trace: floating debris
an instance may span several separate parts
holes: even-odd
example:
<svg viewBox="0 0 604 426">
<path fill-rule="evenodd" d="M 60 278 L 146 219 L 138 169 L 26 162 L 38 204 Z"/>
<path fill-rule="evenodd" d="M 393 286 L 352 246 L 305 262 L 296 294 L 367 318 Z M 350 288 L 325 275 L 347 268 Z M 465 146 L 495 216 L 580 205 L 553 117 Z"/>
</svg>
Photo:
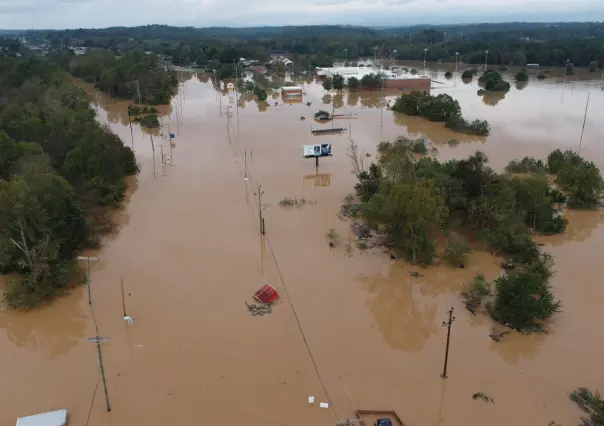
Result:
<svg viewBox="0 0 604 426">
<path fill-rule="evenodd" d="M 414 278 L 418 278 L 423 277 L 423 275 L 417 272 L 411 272 L 408 274 Z"/>
<path fill-rule="evenodd" d="M 501 343 L 503 342 L 504 338 L 504 336 L 511 333 L 510 331 L 497 332 L 494 328 L 491 333 L 489 335 L 490 338 L 496 342 Z"/>
<path fill-rule="evenodd" d="M 301 116 L 300 119 L 302 121 L 306 119 L 304 116 Z"/>
<path fill-rule="evenodd" d="M 494 400 L 487 395 L 482 392 L 477 392 L 472 395 L 472 398 L 476 400 L 476 399 L 480 399 L 484 401 L 485 402 L 489 402 L 494 403 Z"/>
<path fill-rule="evenodd" d="M 272 307 L 270 304 L 266 304 L 262 303 L 260 304 L 250 304 L 246 302 L 245 303 L 249 312 L 254 316 L 261 316 L 269 314 L 273 313 L 272 312 Z"/>
</svg>

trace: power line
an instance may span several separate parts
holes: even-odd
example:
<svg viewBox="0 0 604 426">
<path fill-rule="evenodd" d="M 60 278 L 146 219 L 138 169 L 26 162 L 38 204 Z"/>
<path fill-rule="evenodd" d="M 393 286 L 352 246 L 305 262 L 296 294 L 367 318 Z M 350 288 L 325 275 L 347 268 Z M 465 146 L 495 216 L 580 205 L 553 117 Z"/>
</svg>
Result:
<svg viewBox="0 0 604 426">
<path fill-rule="evenodd" d="M 100 374 L 100 369 L 98 374 L 96 383 L 94 389 L 88 413 L 86 423 L 85 425 L 88 426 L 89 421 L 91 416 L 91 414 L 99 384 L 101 375 Z"/>
<path fill-rule="evenodd" d="M 318 364 L 313 353 L 300 320 L 294 306 L 275 254 L 271 244 L 270 239 L 267 235 L 263 234 L 267 240 L 270 252 L 276 267 L 282 285 L 287 296 L 288 303 L 293 314 L 302 337 L 314 367 L 318 379 L 320 383 L 326 398 L 337 421 L 339 418 L 328 392 L 319 369 Z M 236 152 L 238 158 L 239 156 L 240 150 L 238 138 L 234 138 L 237 148 L 233 147 Z M 251 183 L 254 184 L 254 182 L 251 171 L 249 168 L 247 174 Z M 241 166 L 238 161 L 238 166 L 241 173 Z M 256 199 L 254 199 L 254 203 L 256 203 Z M 259 206 L 260 210 L 263 206 Z M 229 138 L 230 136 L 230 130 L 229 132 Z"/>
</svg>

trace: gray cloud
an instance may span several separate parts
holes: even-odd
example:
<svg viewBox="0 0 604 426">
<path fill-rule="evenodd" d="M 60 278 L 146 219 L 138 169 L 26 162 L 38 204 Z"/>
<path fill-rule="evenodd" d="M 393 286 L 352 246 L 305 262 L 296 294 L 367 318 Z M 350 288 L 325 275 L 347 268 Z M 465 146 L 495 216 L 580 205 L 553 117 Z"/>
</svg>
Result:
<svg viewBox="0 0 604 426">
<path fill-rule="evenodd" d="M 128 26 L 154 24 L 209 26 L 236 26 L 335 24 L 368 25 L 401 25 L 425 23 L 441 24 L 446 23 L 521 21 L 535 21 L 604 20 L 604 0 L 583 0 L 579 3 L 562 0 L 332 0 L 303 0 L 298 2 L 278 0 L 158 0 L 0 0 L 0 28 L 8 29 L 23 28 L 99 28 L 111 26 Z"/>
</svg>

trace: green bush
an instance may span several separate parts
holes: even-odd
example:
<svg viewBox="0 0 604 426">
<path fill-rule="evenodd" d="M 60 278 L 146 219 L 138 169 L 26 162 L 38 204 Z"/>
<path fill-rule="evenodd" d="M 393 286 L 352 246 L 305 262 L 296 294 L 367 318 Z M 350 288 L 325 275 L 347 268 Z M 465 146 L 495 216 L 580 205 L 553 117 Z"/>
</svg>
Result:
<svg viewBox="0 0 604 426">
<path fill-rule="evenodd" d="M 466 239 L 454 238 L 449 238 L 445 251 L 443 258 L 452 266 L 457 267 L 466 263 L 467 261 L 467 255 L 471 250 L 468 245 Z"/>
<path fill-rule="evenodd" d="M 547 75 L 544 73 L 540 73 L 537 75 L 537 79 L 539 80 L 543 80 L 547 78 Z"/>
<path fill-rule="evenodd" d="M 515 80 L 518 82 L 525 82 L 529 81 L 529 76 L 527 72 L 523 70 L 518 72 L 515 75 Z"/>
<path fill-rule="evenodd" d="M 461 76 L 462 80 L 463 79 L 471 80 L 473 77 L 474 73 L 470 70 L 464 70 Z"/>
<path fill-rule="evenodd" d="M 448 79 L 452 78 L 453 74 L 449 71 L 446 71 L 444 76 L 446 76 L 444 77 Z"/>
</svg>

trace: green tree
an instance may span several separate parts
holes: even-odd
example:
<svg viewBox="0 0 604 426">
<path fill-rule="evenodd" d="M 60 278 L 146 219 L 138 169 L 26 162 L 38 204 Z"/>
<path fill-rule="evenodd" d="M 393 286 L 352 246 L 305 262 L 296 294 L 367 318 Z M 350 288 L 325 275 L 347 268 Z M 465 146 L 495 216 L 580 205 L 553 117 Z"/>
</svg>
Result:
<svg viewBox="0 0 604 426">
<path fill-rule="evenodd" d="M 555 300 L 548 285 L 539 274 L 529 271 L 518 271 L 510 274 L 506 274 L 495 280 L 496 297 L 490 308 L 491 313 L 497 321 L 519 331 L 525 332 L 540 331 L 544 329 L 544 321 L 552 317 L 561 307 L 561 302 Z"/>
<path fill-rule="evenodd" d="M 465 80 L 469 80 L 473 79 L 473 74 L 471 70 L 467 69 L 468 70 L 464 70 L 461 76 L 461 78 Z"/>
<path fill-rule="evenodd" d="M 343 89 L 345 84 L 343 76 L 339 74 L 335 74 L 332 80 L 333 88 L 339 91 Z"/>
<path fill-rule="evenodd" d="M 357 90 L 360 86 L 360 81 L 355 77 L 349 77 L 347 83 L 350 90 L 353 91 Z"/>
<path fill-rule="evenodd" d="M 372 198 L 366 205 L 366 214 L 372 220 L 386 224 L 390 236 L 396 245 L 405 255 L 406 259 L 413 263 L 428 265 L 432 263 L 435 253 L 435 243 L 431 234 L 441 227 L 446 220 L 448 214 L 448 210 L 435 183 L 429 180 L 423 180 L 415 184 L 397 184 L 391 187 L 386 191 Z"/>
<path fill-rule="evenodd" d="M 322 86 L 325 90 L 331 90 L 333 87 L 333 80 L 330 78 L 327 79 L 323 81 Z"/>
</svg>

